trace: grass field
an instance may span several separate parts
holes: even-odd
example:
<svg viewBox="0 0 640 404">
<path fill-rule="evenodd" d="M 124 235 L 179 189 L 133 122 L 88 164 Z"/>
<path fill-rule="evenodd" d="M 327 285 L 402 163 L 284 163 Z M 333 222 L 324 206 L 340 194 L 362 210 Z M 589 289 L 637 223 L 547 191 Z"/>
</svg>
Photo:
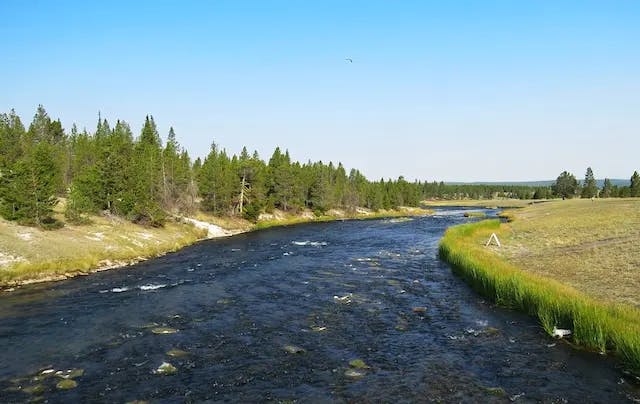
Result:
<svg viewBox="0 0 640 404">
<path fill-rule="evenodd" d="M 93 224 L 78 226 L 67 225 L 59 230 L 44 231 L 36 228 L 22 226 L 0 219 L 0 285 L 9 285 L 26 281 L 41 280 L 54 280 L 89 272 L 101 267 L 112 267 L 174 251 L 192 243 L 205 236 L 204 232 L 190 225 L 170 222 L 163 228 L 151 228 L 139 226 L 118 218 L 92 217 Z"/>
<path fill-rule="evenodd" d="M 551 202 L 510 212 L 514 222 L 501 224 L 497 219 L 453 227 L 447 231 L 441 242 L 440 249 L 441 257 L 451 263 L 455 271 L 480 293 L 502 305 L 523 311 L 538 318 L 545 330 L 551 334 L 555 327 L 573 330 L 572 341 L 588 349 L 604 352 L 613 352 L 626 362 L 636 373 L 640 372 L 640 311 L 637 306 L 637 281 L 640 276 L 638 240 L 640 200 L 572 200 Z M 491 233 L 497 233 L 504 244 L 501 248 L 483 246 Z"/>
<path fill-rule="evenodd" d="M 640 306 L 640 199 L 598 199 L 593 201 L 578 199 L 538 204 L 507 212 L 513 221 L 505 226 L 505 236 L 499 253 L 509 261 L 528 271 L 558 280 L 598 299 Z"/>
<path fill-rule="evenodd" d="M 486 199 L 482 200 L 466 199 L 459 200 L 428 200 L 422 201 L 423 205 L 428 207 L 431 206 L 435 207 L 444 206 L 450 206 L 492 208 L 517 208 L 527 206 L 536 203 L 543 202 L 540 200 L 534 200 L 506 199 Z"/>
</svg>

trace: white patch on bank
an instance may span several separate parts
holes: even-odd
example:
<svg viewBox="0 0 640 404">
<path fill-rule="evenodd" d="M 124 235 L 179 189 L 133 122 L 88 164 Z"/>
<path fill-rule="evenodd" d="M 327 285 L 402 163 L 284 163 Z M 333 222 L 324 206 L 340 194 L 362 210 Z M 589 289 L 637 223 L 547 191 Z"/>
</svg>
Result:
<svg viewBox="0 0 640 404">
<path fill-rule="evenodd" d="M 146 284 L 148 285 L 143 285 L 139 286 L 139 289 L 143 291 L 157 290 L 158 289 L 163 288 L 167 286 L 166 284 Z"/>
<path fill-rule="evenodd" d="M 224 229 L 222 227 L 206 222 L 191 218 L 185 217 L 180 218 L 189 223 L 193 224 L 196 228 L 203 229 L 207 230 L 208 233 L 207 238 L 213 238 L 224 237 L 229 236 L 234 234 L 234 233 Z"/>
</svg>

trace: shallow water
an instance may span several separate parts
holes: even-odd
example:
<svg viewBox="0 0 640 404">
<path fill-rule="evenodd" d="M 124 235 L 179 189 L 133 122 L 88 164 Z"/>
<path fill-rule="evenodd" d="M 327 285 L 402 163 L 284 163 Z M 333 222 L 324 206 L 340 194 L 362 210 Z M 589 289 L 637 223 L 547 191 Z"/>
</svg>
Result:
<svg viewBox="0 0 640 404">
<path fill-rule="evenodd" d="M 388 220 L 331 222 L 267 230 L 220 240 L 205 241 L 169 255 L 126 268 L 56 283 L 28 286 L 0 296 L 0 402 L 22 402 L 43 397 L 50 402 L 125 402 L 136 399 L 157 402 L 253 402 L 297 400 L 301 402 L 435 402 L 627 402 L 640 398 L 640 390 L 626 379 L 615 361 L 599 355 L 578 351 L 545 335 L 536 322 L 523 315 L 495 307 L 481 300 L 437 258 L 437 243 L 447 226 L 468 221 L 460 210 L 442 209 L 438 215 L 406 221 Z M 60 377 L 33 378 L 43 370 L 83 369 L 76 388 L 64 391 L 54 388 Z M 171 376 L 155 372 L 164 361 L 172 364 L 178 371 Z M 360 358 L 369 369 L 358 369 L 348 363 Z M 37 394 L 23 391 L 33 385 L 41 385 Z"/>
</svg>

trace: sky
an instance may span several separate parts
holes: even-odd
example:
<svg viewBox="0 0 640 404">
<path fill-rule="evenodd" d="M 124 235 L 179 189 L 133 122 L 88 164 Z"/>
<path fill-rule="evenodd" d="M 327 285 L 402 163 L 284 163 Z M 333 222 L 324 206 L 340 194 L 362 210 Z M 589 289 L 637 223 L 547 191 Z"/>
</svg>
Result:
<svg viewBox="0 0 640 404">
<path fill-rule="evenodd" d="M 179 141 L 193 157 L 205 157 L 213 142 L 235 154 L 245 145 L 267 161 L 276 146 L 287 149 L 294 160 L 342 162 L 347 169 L 358 168 L 370 179 L 405 177 L 410 180 L 477 181 L 516 181 L 553 179 L 566 169 L 582 179 L 588 165 L 598 178 L 629 178 L 640 165 L 640 2 L 636 1 L 240 1 L 64 1 L 4 0 L 0 2 L 0 37 L 4 39 L 0 64 L 0 113 L 14 108 L 28 126 L 39 103 L 68 130 L 73 123 L 94 131 L 99 113 L 112 124 L 118 119 L 128 121 L 137 136 L 146 115 L 152 114 L 164 139 L 172 125 Z"/>
</svg>

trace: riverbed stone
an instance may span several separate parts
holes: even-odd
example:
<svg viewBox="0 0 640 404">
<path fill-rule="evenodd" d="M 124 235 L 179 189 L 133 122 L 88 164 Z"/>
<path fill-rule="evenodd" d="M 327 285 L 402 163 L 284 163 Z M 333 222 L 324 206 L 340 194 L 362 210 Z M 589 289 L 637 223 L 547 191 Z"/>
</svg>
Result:
<svg viewBox="0 0 640 404">
<path fill-rule="evenodd" d="M 284 345 L 283 349 L 287 352 L 291 354 L 302 354 L 306 352 L 307 351 L 303 348 L 298 346 L 287 344 L 288 345 Z"/>
<path fill-rule="evenodd" d="M 167 327 L 158 327 L 154 328 L 150 331 L 154 334 L 162 335 L 169 334 L 175 334 L 178 330 L 173 328 Z"/>
<path fill-rule="evenodd" d="M 169 356 L 178 358 L 183 357 L 190 355 L 190 353 L 186 351 L 178 349 L 172 349 L 170 350 L 165 353 Z"/>
<path fill-rule="evenodd" d="M 41 384 L 36 384 L 36 385 L 25 387 L 21 390 L 29 394 L 36 395 L 40 395 L 44 393 L 45 391 L 45 387 Z"/>
<path fill-rule="evenodd" d="M 500 330 L 494 327 L 487 327 L 484 331 L 485 334 L 489 336 L 494 336 L 499 334 L 500 332 Z"/>
<path fill-rule="evenodd" d="M 167 362 L 163 362 L 154 372 L 155 374 L 166 375 L 171 375 L 177 373 L 177 368 L 171 364 Z"/>
<path fill-rule="evenodd" d="M 408 330 L 409 326 L 409 324 L 407 320 L 403 318 L 398 318 L 397 323 L 395 327 L 395 330 L 403 332 Z"/>
<path fill-rule="evenodd" d="M 506 394 L 505 390 L 501 387 L 486 387 L 485 390 L 488 393 L 495 396 L 502 397 L 506 396 Z"/>
<path fill-rule="evenodd" d="M 345 370 L 344 374 L 345 376 L 350 378 L 355 379 L 363 378 L 366 374 L 364 371 L 357 369 L 350 368 Z"/>
<path fill-rule="evenodd" d="M 78 383 L 75 381 L 71 379 L 64 379 L 62 380 L 56 384 L 56 387 L 61 390 L 68 390 L 77 387 Z"/>
<path fill-rule="evenodd" d="M 370 369 L 370 367 L 361 359 L 354 359 L 350 361 L 349 360 L 349 365 L 351 368 L 360 369 Z"/>
<path fill-rule="evenodd" d="M 412 312 L 418 314 L 422 314 L 426 313 L 427 309 L 426 307 L 421 306 L 417 306 L 412 308 Z"/>
<path fill-rule="evenodd" d="M 74 379 L 78 377 L 80 377 L 84 375 L 84 369 L 76 368 L 72 369 L 71 369 L 64 371 L 59 371 L 55 373 L 56 376 L 65 379 Z"/>
</svg>

